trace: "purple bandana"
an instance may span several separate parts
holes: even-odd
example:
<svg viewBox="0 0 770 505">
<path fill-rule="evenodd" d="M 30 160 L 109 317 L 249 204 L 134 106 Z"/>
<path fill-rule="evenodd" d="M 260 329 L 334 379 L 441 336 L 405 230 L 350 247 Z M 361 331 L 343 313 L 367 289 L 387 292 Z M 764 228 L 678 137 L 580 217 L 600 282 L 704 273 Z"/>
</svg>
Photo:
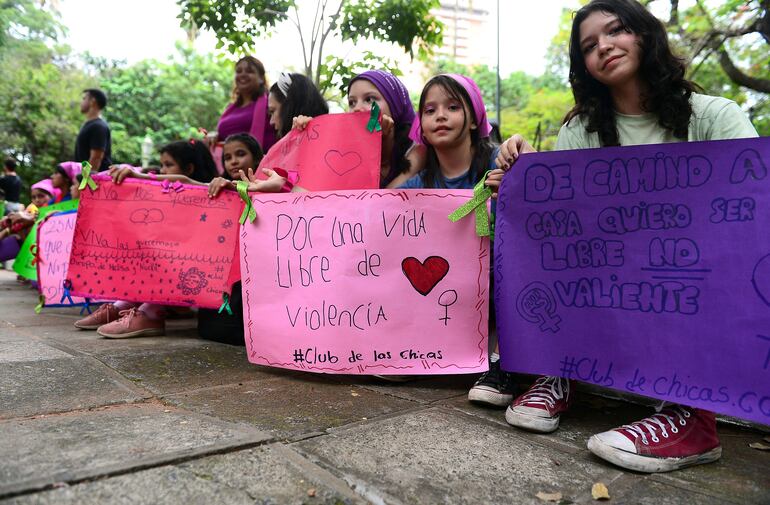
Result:
<svg viewBox="0 0 770 505">
<path fill-rule="evenodd" d="M 479 133 L 480 138 L 484 138 L 489 137 L 491 130 L 491 126 L 488 120 L 481 92 L 474 80 L 466 76 L 458 74 L 441 74 L 450 77 L 460 84 L 466 91 L 470 98 Z M 412 127 L 408 137 L 418 144 L 424 144 L 419 114 L 416 115 L 412 124 Z"/>
<path fill-rule="evenodd" d="M 369 81 L 376 87 L 386 101 L 391 112 L 391 116 L 395 124 L 411 124 L 415 117 L 414 109 L 407 90 L 403 83 L 397 78 L 388 72 L 381 70 L 369 70 L 359 74 L 351 80 L 348 89 L 348 93 L 353 82 L 362 79 Z"/>
</svg>

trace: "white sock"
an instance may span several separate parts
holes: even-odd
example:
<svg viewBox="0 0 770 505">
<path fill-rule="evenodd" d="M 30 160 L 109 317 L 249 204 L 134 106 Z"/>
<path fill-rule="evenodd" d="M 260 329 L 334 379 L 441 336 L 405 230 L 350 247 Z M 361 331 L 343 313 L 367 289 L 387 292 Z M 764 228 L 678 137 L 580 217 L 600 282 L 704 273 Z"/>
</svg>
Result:
<svg viewBox="0 0 770 505">
<path fill-rule="evenodd" d="M 499 355 L 498 353 L 494 352 L 490 355 L 490 362 L 493 363 L 499 361 L 500 356 Z"/>
</svg>

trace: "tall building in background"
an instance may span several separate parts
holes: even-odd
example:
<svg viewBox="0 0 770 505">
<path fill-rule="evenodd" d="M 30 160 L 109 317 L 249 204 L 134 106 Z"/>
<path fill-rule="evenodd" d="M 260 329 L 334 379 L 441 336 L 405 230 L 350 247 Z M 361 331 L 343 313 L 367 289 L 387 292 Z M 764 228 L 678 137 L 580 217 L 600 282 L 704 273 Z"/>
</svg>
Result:
<svg viewBox="0 0 770 505">
<path fill-rule="evenodd" d="M 457 62 L 466 65 L 476 65 L 480 64 L 494 66 L 495 62 L 495 45 L 494 47 L 496 25 L 495 20 L 495 0 L 441 0 L 439 8 L 433 13 L 444 25 L 444 38 L 442 47 L 437 49 L 436 54 L 439 58 L 453 59 Z"/>
</svg>

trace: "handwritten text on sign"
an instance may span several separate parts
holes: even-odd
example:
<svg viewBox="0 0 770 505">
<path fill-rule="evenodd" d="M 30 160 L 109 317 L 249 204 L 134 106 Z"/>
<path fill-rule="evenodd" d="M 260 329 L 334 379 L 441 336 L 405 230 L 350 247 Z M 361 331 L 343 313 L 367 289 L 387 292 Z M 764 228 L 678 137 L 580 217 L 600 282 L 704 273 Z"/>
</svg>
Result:
<svg viewBox="0 0 770 505">
<path fill-rule="evenodd" d="M 68 295 L 63 286 L 67 276 L 67 272 L 75 225 L 77 215 L 75 211 L 50 215 L 37 226 L 37 243 L 39 251 L 37 264 L 39 289 L 45 300 L 45 305 L 76 305 L 86 303 L 82 297 Z"/>
<path fill-rule="evenodd" d="M 216 308 L 220 307 L 224 292 L 229 292 L 228 278 L 232 267 L 237 236 L 238 218 L 243 206 L 236 193 L 227 191 L 213 199 L 209 199 L 206 187 L 180 185 L 164 185 L 159 182 L 128 180 L 118 185 L 105 178 L 97 177 L 98 189 L 92 193 L 88 190 L 82 192 L 68 274 L 75 294 L 97 298 Z"/>
<path fill-rule="evenodd" d="M 625 147 L 526 155 L 505 178 L 499 199 L 495 249 L 496 303 L 504 368 L 515 371 L 559 375 L 770 424 L 770 234 L 766 231 L 770 212 L 770 141 L 766 139 L 740 140 Z"/>
<path fill-rule="evenodd" d="M 241 251 L 246 339 L 249 360 L 258 364 L 320 372 L 359 374 L 435 374 L 479 372 L 487 368 L 487 343 L 489 252 L 488 239 L 476 237 L 472 218 L 451 224 L 446 215 L 472 197 L 471 191 L 354 191 L 255 196 L 254 203 L 259 219 L 242 227 Z"/>
<path fill-rule="evenodd" d="M 360 189 L 374 189 L 379 187 L 381 143 L 383 134 L 377 131 L 371 132 L 367 129 L 369 113 L 359 112 L 357 113 L 331 114 L 314 117 L 304 130 L 292 130 L 269 150 L 260 163 L 259 168 L 283 168 L 294 178 L 297 185 L 309 191 Z M 260 171 L 259 176 L 264 178 Z"/>
</svg>

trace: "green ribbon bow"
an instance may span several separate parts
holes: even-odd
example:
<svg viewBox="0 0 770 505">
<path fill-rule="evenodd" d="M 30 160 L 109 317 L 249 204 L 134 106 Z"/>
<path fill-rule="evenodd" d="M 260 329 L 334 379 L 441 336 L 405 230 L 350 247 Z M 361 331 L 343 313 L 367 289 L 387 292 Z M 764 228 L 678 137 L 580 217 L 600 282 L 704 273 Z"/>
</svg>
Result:
<svg viewBox="0 0 770 505">
<path fill-rule="evenodd" d="M 475 225 L 477 236 L 489 236 L 491 240 L 494 235 L 494 216 L 490 217 L 486 207 L 486 202 L 492 195 L 492 190 L 485 185 L 486 179 L 490 172 L 487 172 L 484 176 L 474 188 L 473 198 L 454 211 L 448 216 L 450 221 L 455 222 L 475 211 Z"/>
<path fill-rule="evenodd" d="M 241 181 L 237 181 L 236 186 L 238 193 L 245 204 L 244 209 L 239 219 L 239 223 L 243 226 L 247 219 L 251 222 L 254 222 L 257 216 L 256 211 L 253 206 L 252 200 L 248 194 L 248 183 Z"/>
<path fill-rule="evenodd" d="M 372 102 L 370 117 L 367 125 L 367 129 L 371 134 L 375 131 L 382 131 L 382 127 L 379 118 L 380 112 L 380 108 L 377 102 Z"/>
<path fill-rule="evenodd" d="M 223 302 L 218 311 L 221 314 L 225 309 L 229 315 L 233 316 L 233 312 L 230 306 L 228 293 L 224 292 L 223 293 Z"/>
<path fill-rule="evenodd" d="M 34 310 L 36 314 L 40 314 L 44 305 L 45 301 L 45 297 L 41 294 L 40 296 L 39 294 L 39 303 L 35 306 Z"/>
<path fill-rule="evenodd" d="M 98 186 L 91 176 L 92 167 L 88 161 L 84 161 L 82 164 L 82 172 L 81 170 L 82 179 L 78 189 L 82 191 L 87 185 L 92 192 L 96 190 Z"/>
</svg>

